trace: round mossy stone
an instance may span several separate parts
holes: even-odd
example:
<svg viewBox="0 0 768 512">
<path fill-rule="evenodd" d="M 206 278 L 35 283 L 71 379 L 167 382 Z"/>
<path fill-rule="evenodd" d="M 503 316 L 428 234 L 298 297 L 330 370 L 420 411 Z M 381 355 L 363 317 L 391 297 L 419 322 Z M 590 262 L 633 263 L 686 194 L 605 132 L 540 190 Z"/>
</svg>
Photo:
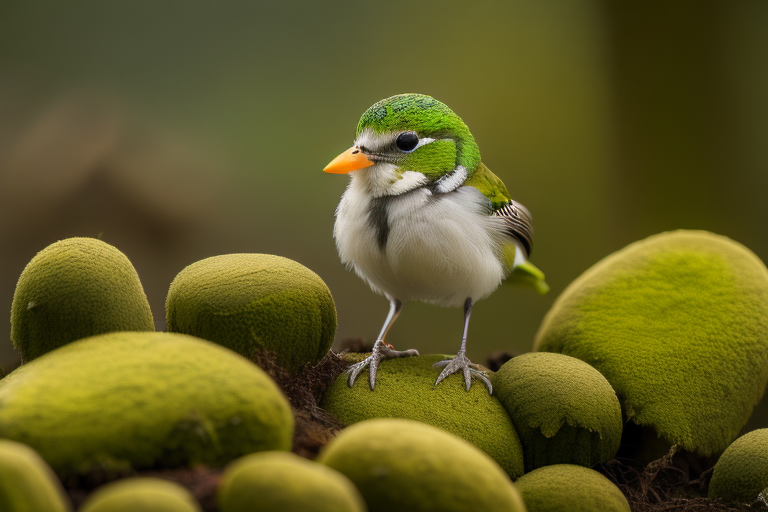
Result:
<svg viewBox="0 0 768 512">
<path fill-rule="evenodd" d="M 21 355 L 22 362 L 28 362 L 54 349 L 81 338 L 116 331 L 155 331 L 150 307 L 136 271 L 126 256 L 113 246 L 94 238 L 70 238 L 52 244 L 41 251 L 28 263 L 17 282 L 11 310 L 11 339 Z"/>
<path fill-rule="evenodd" d="M 88 497 L 78 512 L 202 512 L 202 508 L 189 491 L 177 484 L 169 481 L 156 478 L 130 478 L 111 483 L 101 487 Z"/>
<path fill-rule="evenodd" d="M 292 441 L 293 417 L 289 404 L 275 383 L 257 366 L 231 351 L 212 343 L 185 335 L 158 333 L 111 333 L 74 342 L 20 367 L 0 382 L 0 438 L 14 439 L 33 447 L 61 477 L 85 473 L 95 467 L 118 470 L 166 467 L 194 464 L 223 465 L 244 454 L 267 450 L 290 450 Z"/>
<path fill-rule="evenodd" d="M 599 372 L 581 360 L 555 353 L 529 353 L 515 357 L 503 365 L 491 378 L 496 396 L 507 410 L 520 437 L 524 454 L 526 472 L 551 464 L 576 464 L 589 467 L 615 457 L 621 441 L 622 427 L 621 408 L 613 388 Z"/>
<path fill-rule="evenodd" d="M 727 502 L 735 502 L 750 503 L 758 499 L 758 495 L 768 486 L 768 427 L 749 432 L 735 440 L 724 452 L 716 463 L 710 483 L 708 494 L 708 498 L 719 498 Z"/>
<path fill-rule="evenodd" d="M 546 315 L 535 339 L 535 350 L 562 353 L 584 360 L 603 374 L 619 396 L 628 419 L 636 424 L 654 428 L 660 438 L 706 457 L 721 452 L 738 434 L 763 394 L 768 378 L 768 270 L 756 255 L 743 246 L 725 237 L 706 232 L 681 230 L 659 234 L 632 244 L 602 260 L 569 285 Z"/>
<path fill-rule="evenodd" d="M 7 512 L 69 512 L 71 507 L 62 487 L 56 476 L 41 457 L 29 447 L 23 444 L 0 438 L 0 511 Z"/>
<path fill-rule="evenodd" d="M 221 344 L 247 357 L 252 357 L 256 352 L 267 351 L 274 353 L 278 364 L 295 374 L 308 363 L 316 364 L 327 354 L 333 341 L 337 325 L 335 304 L 327 286 L 319 276 L 299 263 L 283 257 L 264 254 L 231 254 L 207 258 L 188 266 L 177 275 L 170 287 L 166 302 L 167 330 L 192 335 Z"/>
<path fill-rule="evenodd" d="M 579 465 L 559 464 L 542 467 L 526 474 L 515 483 L 529 512 L 630 512 L 630 507 L 624 495 L 609 479 L 597 472 Z"/>
<path fill-rule="evenodd" d="M 525 508 L 514 485 L 502 468 L 483 452 L 461 439 L 444 431 L 419 422 L 399 419 L 377 419 L 359 423 L 345 429 L 321 451 L 318 461 L 346 475 L 358 488 L 371 512 L 387 512 L 397 510 L 416 512 L 524 512 Z"/>
<path fill-rule="evenodd" d="M 507 412 L 495 396 L 489 394 L 485 384 L 476 380 L 469 391 L 464 388 L 463 374 L 454 374 L 435 387 L 435 382 L 441 370 L 432 366 L 436 362 L 446 359 L 442 354 L 385 360 L 379 366 L 375 389 L 370 389 L 367 374 L 361 375 L 350 389 L 348 385 L 348 373 L 341 374 L 326 390 L 321 406 L 347 425 L 375 418 L 397 418 L 414 420 L 440 428 L 466 440 L 489 455 L 514 479 L 523 474 L 523 453 L 519 438 Z"/>
<path fill-rule="evenodd" d="M 328 467 L 287 452 L 263 452 L 246 456 L 235 461 L 226 468 L 217 492 L 219 512 L 275 512 L 292 511 L 315 512 L 363 512 L 367 510 L 362 497 L 357 489 L 347 477 Z"/>
</svg>

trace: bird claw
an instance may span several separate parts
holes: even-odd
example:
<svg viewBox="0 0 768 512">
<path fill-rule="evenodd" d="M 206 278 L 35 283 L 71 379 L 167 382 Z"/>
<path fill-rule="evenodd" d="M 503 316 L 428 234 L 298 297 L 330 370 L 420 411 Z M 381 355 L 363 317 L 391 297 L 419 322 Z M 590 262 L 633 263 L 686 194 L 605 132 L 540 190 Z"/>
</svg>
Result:
<svg viewBox="0 0 768 512">
<path fill-rule="evenodd" d="M 347 386 L 352 387 L 355 381 L 362 371 L 367 367 L 369 368 L 369 384 L 372 391 L 375 387 L 375 383 L 379 364 L 382 360 L 405 357 L 418 356 L 419 354 L 417 350 L 413 349 L 402 351 L 397 351 L 390 345 L 381 340 L 377 340 L 373 348 L 372 355 L 363 360 L 348 367 L 345 371 L 350 374 Z"/>
<path fill-rule="evenodd" d="M 444 367 L 443 371 L 439 375 L 435 383 L 435 387 L 443 380 L 450 375 L 462 370 L 464 378 L 466 390 L 469 391 L 471 387 L 472 375 L 483 381 L 486 385 L 490 394 L 492 394 L 492 385 L 485 372 L 480 370 L 477 364 L 473 363 L 467 358 L 465 354 L 460 353 L 454 358 L 445 360 L 434 363 L 433 367 Z"/>
</svg>

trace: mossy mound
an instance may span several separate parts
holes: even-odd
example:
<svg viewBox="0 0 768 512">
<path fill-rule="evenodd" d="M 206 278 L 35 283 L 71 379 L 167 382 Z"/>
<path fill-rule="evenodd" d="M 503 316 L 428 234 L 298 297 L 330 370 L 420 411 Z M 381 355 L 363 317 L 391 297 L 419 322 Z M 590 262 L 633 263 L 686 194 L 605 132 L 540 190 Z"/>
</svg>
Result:
<svg viewBox="0 0 768 512">
<path fill-rule="evenodd" d="M 361 495 L 348 478 L 324 465 L 309 461 L 291 453 L 281 452 L 264 452 L 246 456 L 230 464 L 223 475 L 218 491 L 218 503 L 220 512 L 275 512 L 292 511 L 315 512 L 366 512 L 366 507 Z"/>
<path fill-rule="evenodd" d="M 515 487 L 500 466 L 484 453 L 465 441 L 442 430 L 415 421 L 396 419 L 378 419 L 362 422 L 347 428 L 326 446 L 320 454 L 318 461 L 346 475 L 356 486 L 363 496 L 371 512 L 387 512 L 397 510 L 406 510 L 412 512 L 464 512 L 477 510 L 487 512 L 524 512 L 525 508 Z"/>
<path fill-rule="evenodd" d="M 156 478 L 130 478 L 108 484 L 96 490 L 84 503 L 78 512 L 202 512 L 201 507 L 189 491 L 179 485 L 169 481 Z"/>
<path fill-rule="evenodd" d="M 491 378 L 496 396 L 508 411 L 522 443 L 526 472 L 549 464 L 576 464 L 589 467 L 614 457 L 621 443 L 622 423 L 621 407 L 613 389 L 605 378 L 596 370 L 582 361 L 565 355 L 552 353 L 527 353 L 511 359 Z"/>
<path fill-rule="evenodd" d="M 170 467 L 193 464 L 223 465 L 239 456 L 256 451 L 291 449 L 293 418 L 289 404 L 273 381 L 258 367 L 236 354 L 215 344 L 187 335 L 159 333 L 111 333 L 74 342 L 20 367 L 0 382 L 0 437 L 20 441 L 34 448 L 60 476 L 85 473 L 96 467 L 116 470 Z"/>
<path fill-rule="evenodd" d="M 722 452 L 738 434 L 763 394 L 768 378 L 768 271 L 760 259 L 745 247 L 727 238 L 703 231 L 674 231 L 653 236 L 633 244 L 607 257 L 580 276 L 558 298 L 546 316 L 536 336 L 535 350 L 563 353 L 584 360 L 605 376 L 619 396 L 628 419 L 638 424 L 654 428 L 661 438 L 707 457 Z"/>
<path fill-rule="evenodd" d="M 116 331 L 154 331 L 155 327 L 149 305 L 136 271 L 126 256 L 113 246 L 94 238 L 70 238 L 52 244 L 41 251 L 27 264 L 17 283 L 11 310 L 11 339 L 21 355 L 22 362 L 28 362 L 54 349 L 81 338 Z"/>
<path fill-rule="evenodd" d="M 542 467 L 526 474 L 515 483 L 529 512 L 630 512 L 630 507 L 624 495 L 608 478 L 593 470 L 577 465 L 560 464 Z"/>
<path fill-rule="evenodd" d="M 55 475 L 40 456 L 35 451 L 23 444 L 8 440 L 0 439 L 0 511 L 7 512 L 69 512 L 71 507 L 62 487 Z"/>
<path fill-rule="evenodd" d="M 295 374 L 307 363 L 316 364 L 326 355 L 332 344 L 337 325 L 335 304 L 328 288 L 320 277 L 304 266 L 287 258 L 263 254 L 231 254 L 207 258 L 188 266 L 177 275 L 170 287 L 166 302 L 166 317 L 169 331 L 193 335 L 225 346 L 247 357 L 252 357 L 256 351 L 272 351 L 279 364 Z"/>
<path fill-rule="evenodd" d="M 721 456 L 715 465 L 708 492 L 708 498 L 719 498 L 727 502 L 733 502 L 750 503 L 758 499 L 758 495 L 768 486 L 768 428 L 752 431 L 740 437 L 729 446 Z"/>
<path fill-rule="evenodd" d="M 515 429 L 504 407 L 487 389 L 481 382 L 476 381 L 469 391 L 465 390 L 462 374 L 451 375 L 439 385 L 435 387 L 435 381 L 441 370 L 433 367 L 433 363 L 446 359 L 441 355 L 425 355 L 423 356 L 387 360 L 380 363 L 375 389 L 370 390 L 367 373 L 359 377 L 351 388 L 347 385 L 349 376 L 345 373 L 339 376 L 326 391 L 321 406 L 347 425 L 375 418 L 398 418 L 414 420 L 440 428 L 466 440 L 489 455 L 514 479 L 523 474 L 523 451 Z"/>
</svg>

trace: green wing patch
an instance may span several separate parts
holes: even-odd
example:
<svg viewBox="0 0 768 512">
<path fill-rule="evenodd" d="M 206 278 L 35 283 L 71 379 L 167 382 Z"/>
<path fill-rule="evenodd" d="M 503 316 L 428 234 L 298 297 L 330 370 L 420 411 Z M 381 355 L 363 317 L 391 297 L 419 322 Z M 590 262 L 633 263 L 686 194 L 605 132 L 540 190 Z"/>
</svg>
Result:
<svg viewBox="0 0 768 512">
<path fill-rule="evenodd" d="M 472 172 L 463 185 L 473 187 L 477 189 L 482 193 L 491 201 L 494 210 L 501 208 L 511 200 L 510 194 L 501 179 L 494 174 L 481 162 L 476 169 Z"/>
</svg>

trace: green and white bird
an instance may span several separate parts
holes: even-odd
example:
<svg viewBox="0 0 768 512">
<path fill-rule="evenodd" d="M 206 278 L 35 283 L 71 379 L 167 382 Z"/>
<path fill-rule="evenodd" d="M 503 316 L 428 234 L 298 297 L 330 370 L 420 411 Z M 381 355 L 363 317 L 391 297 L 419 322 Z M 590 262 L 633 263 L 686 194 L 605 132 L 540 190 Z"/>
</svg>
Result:
<svg viewBox="0 0 768 512">
<path fill-rule="evenodd" d="M 525 207 L 512 200 L 503 182 L 482 163 L 478 147 L 466 124 L 446 105 L 429 96 L 417 94 L 402 94 L 377 102 L 364 113 L 359 121 L 353 146 L 333 160 L 323 171 L 330 173 L 350 173 L 350 182 L 337 208 L 334 235 L 340 259 L 378 293 L 390 299 L 390 310 L 370 357 L 350 367 L 349 385 L 368 366 L 370 388 L 374 388 L 379 362 L 386 359 L 419 355 L 416 350 L 397 351 L 383 340 L 400 313 L 404 302 L 418 300 L 442 306 L 464 308 L 464 330 L 457 357 L 434 364 L 443 368 L 434 385 L 455 372 L 463 372 L 466 389 L 470 389 L 472 375 L 483 380 L 492 394 L 491 383 L 483 371 L 466 357 L 467 330 L 473 303 L 487 297 L 505 280 L 528 282 L 543 294 L 548 290 L 543 273 L 529 262 L 533 232 L 530 215 Z"/>
</svg>

